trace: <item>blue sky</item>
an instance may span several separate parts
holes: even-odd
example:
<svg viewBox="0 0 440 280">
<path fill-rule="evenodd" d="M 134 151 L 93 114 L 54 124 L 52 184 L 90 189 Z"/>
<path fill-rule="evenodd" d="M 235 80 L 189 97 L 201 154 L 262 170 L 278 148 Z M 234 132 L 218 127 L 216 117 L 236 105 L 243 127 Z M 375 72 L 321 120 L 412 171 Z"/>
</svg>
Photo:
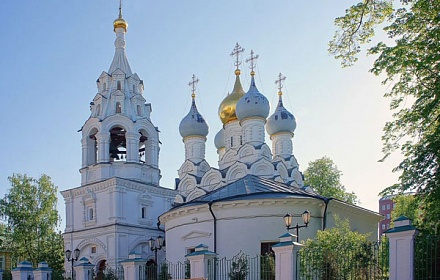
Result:
<svg viewBox="0 0 440 280">
<path fill-rule="evenodd" d="M 327 43 L 332 38 L 335 28 L 332 22 L 353 2 L 346 0 L 322 1 L 252 0 L 232 1 L 228 0 L 218 1 L 195 0 L 175 1 L 125 0 L 123 4 L 123 16 L 129 25 L 126 36 L 127 54 L 132 70 L 144 80 L 145 90 L 144 97 L 153 106 L 152 121 L 161 131 L 160 167 L 162 172 L 161 186 L 173 188 L 177 171 L 184 159 L 183 145 L 178 130 L 179 122 L 189 112 L 191 91 L 187 84 L 194 73 L 200 80 L 197 91 L 197 106 L 210 127 L 207 144 L 207 159 L 211 166 L 217 166 L 217 155 L 213 143 L 214 136 L 221 127 L 217 112 L 221 100 L 232 90 L 234 74 L 233 60 L 229 55 L 237 41 L 246 49 L 244 58 L 248 58 L 251 48 L 260 56 L 257 65 L 256 87 L 271 101 L 271 114 L 277 102 L 277 89 L 274 82 L 280 72 L 287 77 L 284 89 L 284 104 L 295 116 L 298 123 L 294 139 L 294 153 L 303 172 L 309 162 L 328 155 L 343 173 L 342 182 L 349 191 L 354 191 L 361 200 L 361 206 L 374 210 L 378 209 L 377 195 L 380 190 L 396 182 L 398 176 L 391 171 L 401 157 L 397 155 L 380 164 L 382 127 L 391 115 L 388 108 L 389 101 L 382 96 L 390 87 L 383 86 L 380 79 L 367 72 L 375 58 L 362 55 L 355 67 L 342 69 L 337 61 L 327 53 Z M 0 176 L 0 196 L 4 195 L 9 187 L 7 177 L 15 173 L 24 173 L 37 178 L 41 173 L 49 174 L 60 191 L 80 185 L 81 146 L 79 130 L 89 116 L 89 103 L 97 92 L 95 82 L 103 70 L 107 71 L 113 57 L 115 36 L 112 23 L 118 14 L 118 0 L 70 1 L 46 0 L 42 1 L 6 1 L 2 3 L 1 54 L 0 81 L 2 106 L 0 124 L 3 131 Z M 245 90 L 249 85 L 249 70 L 245 63 L 242 67 L 242 80 Z M 60 195 L 59 210 L 64 221 L 64 203 Z"/>
</svg>

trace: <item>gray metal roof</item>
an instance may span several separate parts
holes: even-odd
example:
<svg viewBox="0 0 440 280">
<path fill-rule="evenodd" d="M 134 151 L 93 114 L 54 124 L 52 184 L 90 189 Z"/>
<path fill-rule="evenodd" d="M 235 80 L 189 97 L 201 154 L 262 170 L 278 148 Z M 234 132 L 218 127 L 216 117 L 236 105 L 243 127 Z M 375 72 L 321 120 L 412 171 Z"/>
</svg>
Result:
<svg viewBox="0 0 440 280">
<path fill-rule="evenodd" d="M 327 200 L 327 198 L 313 193 L 308 192 L 300 188 L 287 185 L 283 183 L 253 175 L 246 175 L 246 176 L 207 194 L 185 203 L 177 205 L 176 207 L 192 204 L 206 203 L 225 200 L 234 200 L 253 199 L 257 197 L 264 199 L 265 198 L 277 198 L 295 196 L 309 197 L 323 200 Z"/>
</svg>

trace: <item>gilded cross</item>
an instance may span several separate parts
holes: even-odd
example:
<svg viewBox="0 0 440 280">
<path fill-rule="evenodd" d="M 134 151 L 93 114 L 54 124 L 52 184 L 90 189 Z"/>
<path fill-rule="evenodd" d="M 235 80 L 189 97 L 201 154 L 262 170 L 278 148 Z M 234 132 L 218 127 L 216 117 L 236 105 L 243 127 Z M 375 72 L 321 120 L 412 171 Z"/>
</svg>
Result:
<svg viewBox="0 0 440 280">
<path fill-rule="evenodd" d="M 192 97 L 194 98 L 195 96 L 196 86 L 199 81 L 199 80 L 195 75 L 194 73 L 192 76 L 192 81 L 188 83 L 188 86 L 190 86 L 192 90 Z"/>
<path fill-rule="evenodd" d="M 239 65 L 241 64 L 240 58 L 240 54 L 244 52 L 245 49 L 240 46 L 237 42 L 233 50 L 230 55 L 231 56 L 235 56 L 235 60 L 234 65 L 235 65 L 237 70 L 239 69 Z"/>
<path fill-rule="evenodd" d="M 278 89 L 279 92 L 277 93 L 281 94 L 283 85 L 284 80 L 285 82 L 286 77 L 284 76 L 280 73 L 279 72 L 278 78 L 275 82 L 276 85 L 277 83 Z"/>
<path fill-rule="evenodd" d="M 251 75 L 253 75 L 256 65 L 255 61 L 259 58 L 259 55 L 254 55 L 254 51 L 252 50 L 251 49 L 251 54 L 250 58 L 246 59 L 247 64 L 248 63 L 250 62 Z"/>
</svg>

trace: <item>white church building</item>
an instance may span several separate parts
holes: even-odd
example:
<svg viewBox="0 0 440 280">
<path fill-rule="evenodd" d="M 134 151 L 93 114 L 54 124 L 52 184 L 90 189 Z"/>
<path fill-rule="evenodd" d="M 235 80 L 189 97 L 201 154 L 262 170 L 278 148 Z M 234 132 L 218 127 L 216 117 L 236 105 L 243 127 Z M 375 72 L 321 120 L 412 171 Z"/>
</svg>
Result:
<svg viewBox="0 0 440 280">
<path fill-rule="evenodd" d="M 377 224 L 381 217 L 378 213 L 334 199 L 322 197 L 303 185 L 303 177 L 293 152 L 293 139 L 296 123 L 294 116 L 284 108 L 282 100 L 282 74 L 278 79 L 279 103 L 271 115 L 268 100 L 258 89 L 254 80 L 257 55 L 252 52 L 249 59 L 251 72 L 250 84 L 245 92 L 241 83 L 240 57 L 244 50 L 237 44 L 232 53 L 235 58 L 235 82 L 232 92 L 219 104 L 219 115 L 224 127 L 215 135 L 215 144 L 219 157 L 217 166 L 211 166 L 205 159 L 205 144 L 209 130 L 206 122 L 196 108 L 196 84 L 198 80 L 193 76 L 193 90 L 190 110 L 180 123 L 179 130 L 182 137 L 185 159 L 178 172 L 175 189 L 160 186 L 159 149 L 159 132 L 150 119 L 151 106 L 143 97 L 144 86 L 137 74 L 132 72 L 125 51 L 125 35 L 128 24 L 123 18 L 120 10 L 119 17 L 113 22 L 116 35 L 114 58 L 107 72 L 102 72 L 97 81 L 98 91 L 90 104 L 92 113 L 81 129 L 82 137 L 82 147 L 81 186 L 63 191 L 66 209 L 66 228 L 64 234 L 65 250 L 80 249 L 80 258 L 85 257 L 99 269 L 106 265 L 114 267 L 127 258 L 130 253 L 136 253 L 146 260 L 154 260 L 154 252 L 149 248 L 148 239 L 153 236 L 165 236 L 166 250 L 160 250 L 158 260 L 181 261 L 200 244 L 204 244 L 221 257 L 232 257 L 241 251 L 249 255 L 254 255 L 267 252 L 286 231 L 282 217 L 289 212 L 301 224 L 301 214 L 307 209 L 311 214 L 311 220 L 307 227 L 300 230 L 300 241 L 315 237 L 317 231 L 334 226 L 334 215 L 350 219 L 352 229 L 363 233 L 372 232 L 371 240 L 377 239 Z M 270 136 L 271 148 L 266 142 L 266 133 Z M 71 269 L 66 261 L 66 271 Z"/>
</svg>

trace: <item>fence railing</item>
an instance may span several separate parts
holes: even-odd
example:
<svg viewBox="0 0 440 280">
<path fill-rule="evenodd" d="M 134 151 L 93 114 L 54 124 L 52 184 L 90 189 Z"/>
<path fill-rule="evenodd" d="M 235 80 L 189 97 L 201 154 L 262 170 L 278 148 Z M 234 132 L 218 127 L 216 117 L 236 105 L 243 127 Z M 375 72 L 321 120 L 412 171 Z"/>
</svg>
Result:
<svg viewBox="0 0 440 280">
<path fill-rule="evenodd" d="M 188 260 L 184 262 L 180 262 L 173 264 L 166 260 L 158 265 L 144 265 L 140 266 L 139 273 L 139 280 L 159 280 L 180 279 L 190 279 L 190 269 Z"/>
<path fill-rule="evenodd" d="M 431 279 L 440 279 L 440 236 L 435 236 L 420 234 L 414 239 L 415 253 L 414 264 L 415 272 L 414 270 L 415 275 L 414 280 Z"/>
<path fill-rule="evenodd" d="M 208 261 L 208 279 L 219 280 L 275 280 L 275 263 L 273 255 L 267 255 L 251 257 L 242 253 L 240 253 L 231 259 L 222 258 L 222 259 L 215 258 Z"/>
<path fill-rule="evenodd" d="M 345 246 L 341 244 L 340 248 L 336 248 L 317 250 L 312 250 L 305 247 L 298 252 L 297 259 L 297 268 L 298 274 L 297 279 L 312 280 L 316 279 L 323 280 L 343 279 L 346 280 L 372 280 L 381 279 L 379 280 L 389 279 L 389 273 L 388 254 L 389 256 L 388 241 L 382 242 L 369 242 L 361 244 L 357 246 Z"/>
</svg>

